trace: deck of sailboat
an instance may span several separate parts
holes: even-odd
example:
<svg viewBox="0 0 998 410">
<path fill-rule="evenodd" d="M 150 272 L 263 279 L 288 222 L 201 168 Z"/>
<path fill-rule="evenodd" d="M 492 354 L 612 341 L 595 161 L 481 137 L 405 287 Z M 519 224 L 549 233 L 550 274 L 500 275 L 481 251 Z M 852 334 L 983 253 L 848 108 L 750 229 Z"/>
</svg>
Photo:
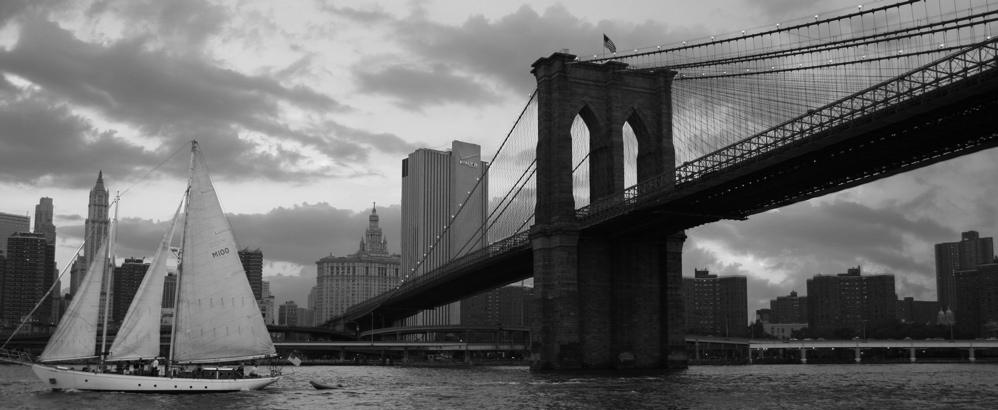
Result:
<svg viewBox="0 0 998 410">
<path fill-rule="evenodd" d="M 83 391 L 129 392 L 140 393 L 177 393 L 181 394 L 231 392 L 262 389 L 278 381 L 282 376 L 270 377 L 238 378 L 205 378 L 129 375 L 113 373 L 84 372 L 59 366 L 55 367 L 36 363 L 31 368 L 39 378 L 48 382 L 50 388 L 57 391 L 71 389 Z"/>
</svg>

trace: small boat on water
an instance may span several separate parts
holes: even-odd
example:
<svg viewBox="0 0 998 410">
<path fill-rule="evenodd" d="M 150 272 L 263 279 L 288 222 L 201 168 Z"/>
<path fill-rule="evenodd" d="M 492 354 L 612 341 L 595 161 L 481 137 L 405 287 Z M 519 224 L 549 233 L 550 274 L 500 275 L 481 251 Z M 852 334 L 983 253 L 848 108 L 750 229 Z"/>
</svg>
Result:
<svg viewBox="0 0 998 410">
<path fill-rule="evenodd" d="M 95 354 L 102 288 L 105 293 L 109 285 L 105 272 L 113 263 L 114 229 L 89 268 L 50 341 L 32 368 L 35 374 L 53 390 L 66 390 L 188 393 L 225 392 L 261 389 L 280 380 L 279 370 L 264 376 L 243 376 L 243 368 L 203 367 L 199 364 L 246 361 L 275 356 L 276 352 L 237 253 L 238 248 L 229 223 L 222 210 L 201 151 L 196 141 L 192 141 L 192 157 L 188 184 L 171 224 L 158 249 L 109 350 L 104 351 L 105 341 L 100 344 L 101 355 Z M 166 263 L 171 254 L 170 245 L 182 214 L 182 243 L 179 258 L 174 320 L 166 366 L 142 372 L 111 372 L 109 367 L 152 360 L 160 355 L 160 321 Z M 98 358 L 101 362 L 89 372 L 51 363 L 63 363 Z"/>
<path fill-rule="evenodd" d="M 315 389 L 322 390 L 335 389 L 343 387 L 341 386 L 343 385 L 337 384 L 336 386 L 325 384 L 319 383 L 315 381 L 309 381 L 309 382 Z"/>
</svg>

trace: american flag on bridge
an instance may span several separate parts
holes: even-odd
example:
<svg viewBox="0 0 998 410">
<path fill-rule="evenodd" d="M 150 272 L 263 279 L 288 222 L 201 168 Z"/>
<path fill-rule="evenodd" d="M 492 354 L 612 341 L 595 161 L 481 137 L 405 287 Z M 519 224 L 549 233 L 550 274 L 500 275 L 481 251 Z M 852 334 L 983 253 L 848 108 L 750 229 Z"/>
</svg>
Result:
<svg viewBox="0 0 998 410">
<path fill-rule="evenodd" d="M 604 47 L 610 50 L 612 52 L 610 53 L 615 53 L 616 49 L 615 45 L 611 39 L 609 39 L 609 37 L 604 34 Z"/>
</svg>

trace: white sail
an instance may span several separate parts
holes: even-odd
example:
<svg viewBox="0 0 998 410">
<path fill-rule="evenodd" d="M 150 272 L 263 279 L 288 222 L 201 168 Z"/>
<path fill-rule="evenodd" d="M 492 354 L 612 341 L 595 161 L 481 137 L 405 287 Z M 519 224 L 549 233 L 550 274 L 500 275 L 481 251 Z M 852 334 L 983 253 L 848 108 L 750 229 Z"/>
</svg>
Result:
<svg viewBox="0 0 998 410">
<path fill-rule="evenodd" d="M 101 304 L 101 295 L 104 273 L 107 262 L 106 255 L 108 244 L 106 240 L 96 255 L 90 256 L 93 258 L 87 271 L 60 322 L 40 358 L 42 362 L 71 360 L 95 357 L 98 316 Z"/>
<path fill-rule="evenodd" d="M 173 359 L 182 363 L 247 359 L 272 355 L 276 352 L 240 261 L 231 227 L 221 208 L 201 153 L 195 143 L 187 212 L 184 228 L 184 240 L 178 288 L 178 304 L 175 311 L 176 329 Z"/>
<path fill-rule="evenodd" d="M 164 277 L 167 269 L 166 264 L 170 256 L 170 248 L 181 209 L 179 205 L 172 222 L 158 248 L 125 316 L 110 350 L 109 361 L 149 359 L 160 355 L 160 324 L 162 313 L 162 302 L 164 287 Z"/>
</svg>

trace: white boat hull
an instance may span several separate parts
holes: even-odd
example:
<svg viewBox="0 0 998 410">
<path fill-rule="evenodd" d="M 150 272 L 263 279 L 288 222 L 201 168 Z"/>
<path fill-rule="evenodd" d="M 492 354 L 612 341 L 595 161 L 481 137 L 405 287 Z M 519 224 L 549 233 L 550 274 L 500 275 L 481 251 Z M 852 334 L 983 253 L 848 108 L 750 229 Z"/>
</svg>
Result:
<svg viewBox="0 0 998 410">
<path fill-rule="evenodd" d="M 249 390 L 259 390 L 278 381 L 281 377 L 269 377 L 238 379 L 202 379 L 157 377 L 86 372 L 52 367 L 38 364 L 33 364 L 32 369 L 41 380 L 54 390 L 74 389 L 84 391 L 105 391 L 159 393 L 193 393 L 226 392 Z"/>
</svg>

